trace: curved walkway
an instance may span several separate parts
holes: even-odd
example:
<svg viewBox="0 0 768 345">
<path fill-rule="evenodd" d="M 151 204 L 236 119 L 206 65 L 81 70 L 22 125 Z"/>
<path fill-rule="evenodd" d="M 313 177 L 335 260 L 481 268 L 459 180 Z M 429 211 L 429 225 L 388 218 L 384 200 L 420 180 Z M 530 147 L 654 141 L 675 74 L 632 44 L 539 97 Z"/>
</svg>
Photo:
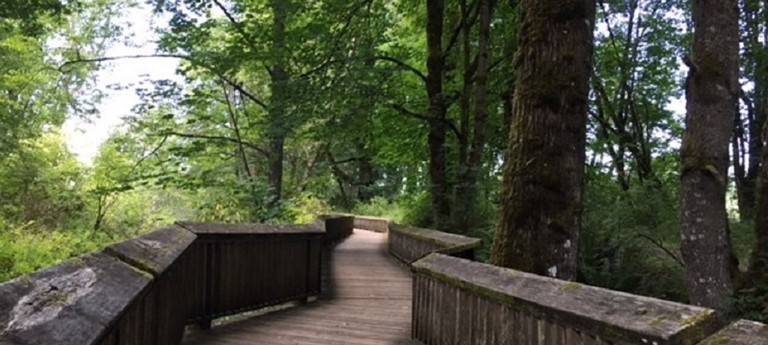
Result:
<svg viewBox="0 0 768 345">
<path fill-rule="evenodd" d="M 184 344 L 235 344 L 239 345 L 260 344 L 347 344 L 354 345 L 381 344 L 419 344 L 410 340 L 412 283 L 411 275 L 407 268 L 391 257 L 386 250 L 386 235 L 362 230 L 355 230 L 352 236 L 339 244 L 325 257 L 323 284 L 323 294 L 319 300 L 308 304 L 220 326 L 207 331 L 193 332 Z"/>
</svg>

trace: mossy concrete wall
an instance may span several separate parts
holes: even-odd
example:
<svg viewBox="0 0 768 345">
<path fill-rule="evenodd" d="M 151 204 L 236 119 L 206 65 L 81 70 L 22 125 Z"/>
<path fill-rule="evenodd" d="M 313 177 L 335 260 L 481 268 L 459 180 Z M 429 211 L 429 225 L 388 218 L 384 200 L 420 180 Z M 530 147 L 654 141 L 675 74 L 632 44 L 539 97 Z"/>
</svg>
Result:
<svg viewBox="0 0 768 345">
<path fill-rule="evenodd" d="M 436 253 L 429 255 L 413 264 L 414 277 L 414 337 L 424 343 L 447 344 L 479 344 L 483 343 L 528 345 L 541 344 L 561 345 L 582 344 L 618 344 L 695 345 L 718 329 L 719 322 L 713 310 L 593 287 L 498 267 Z"/>
</svg>

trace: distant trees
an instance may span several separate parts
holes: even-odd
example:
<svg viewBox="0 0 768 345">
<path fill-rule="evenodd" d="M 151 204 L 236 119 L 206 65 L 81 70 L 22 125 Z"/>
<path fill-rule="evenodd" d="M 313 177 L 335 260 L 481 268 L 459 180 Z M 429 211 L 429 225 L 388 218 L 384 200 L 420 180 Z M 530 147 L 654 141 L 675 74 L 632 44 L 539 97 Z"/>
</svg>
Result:
<svg viewBox="0 0 768 345">
<path fill-rule="evenodd" d="M 515 62 L 516 74 L 516 85 L 509 144 L 505 164 L 500 221 L 494 237 L 492 262 L 497 265 L 515 268 L 543 275 L 572 280 L 577 277 L 577 257 L 581 226 L 587 117 L 587 97 L 591 67 L 596 4 L 594 0 L 542 1 L 520 1 L 521 18 L 518 51 Z"/>
</svg>

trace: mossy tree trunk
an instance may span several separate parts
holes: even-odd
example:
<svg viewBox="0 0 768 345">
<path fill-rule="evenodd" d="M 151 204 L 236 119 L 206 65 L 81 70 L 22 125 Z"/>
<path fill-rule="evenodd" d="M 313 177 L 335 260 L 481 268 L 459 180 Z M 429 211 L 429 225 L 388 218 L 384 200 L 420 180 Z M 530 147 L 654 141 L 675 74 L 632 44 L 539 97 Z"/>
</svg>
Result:
<svg viewBox="0 0 768 345">
<path fill-rule="evenodd" d="M 445 64 L 442 44 L 443 26 L 445 7 L 444 0 L 427 0 L 427 17 L 426 30 L 428 54 L 427 61 L 427 73 L 426 87 L 429 100 L 428 114 L 430 119 L 429 124 L 428 144 L 430 157 L 429 166 L 429 172 L 431 183 L 432 214 L 435 228 L 442 230 L 448 230 L 451 218 L 451 188 L 447 174 L 446 134 L 447 130 L 447 122 L 446 118 L 447 110 L 446 102 L 443 92 L 443 83 Z"/>
<path fill-rule="evenodd" d="M 504 173 L 501 219 L 495 235 L 492 257 L 493 264 L 564 279 L 575 279 L 577 272 L 577 252 L 581 222 L 585 154 L 588 86 L 591 69 L 596 1 L 592 0 L 524 0 L 519 3 L 521 15 L 518 49 L 515 64 L 517 76 L 510 136 Z"/>
<path fill-rule="evenodd" d="M 681 206 L 682 253 L 685 264 L 685 281 L 692 303 L 724 311 L 728 308 L 728 302 L 733 290 L 733 256 L 730 241 L 725 201 L 729 155 L 728 150 L 738 92 L 739 52 L 738 0 L 694 0 L 693 7 L 694 35 L 692 57 L 688 59 L 689 69 L 686 86 L 687 104 L 686 127 L 682 143 Z"/>
</svg>

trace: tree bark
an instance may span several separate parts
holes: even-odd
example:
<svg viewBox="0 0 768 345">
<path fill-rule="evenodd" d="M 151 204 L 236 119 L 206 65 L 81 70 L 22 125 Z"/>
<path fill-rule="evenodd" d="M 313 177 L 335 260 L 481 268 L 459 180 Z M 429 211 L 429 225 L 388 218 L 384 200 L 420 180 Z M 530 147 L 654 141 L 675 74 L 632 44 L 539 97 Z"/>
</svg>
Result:
<svg viewBox="0 0 768 345">
<path fill-rule="evenodd" d="M 268 184 L 272 194 L 271 203 L 278 203 L 282 197 L 283 164 L 284 154 L 284 143 L 287 135 L 286 116 L 286 100 L 288 96 L 287 84 L 289 76 L 285 69 L 285 51 L 287 8 L 285 1 L 273 0 L 271 4 L 273 11 L 273 40 L 272 45 L 273 63 L 270 69 L 271 83 L 270 82 L 271 95 L 268 118 L 267 135 L 270 151 Z"/>
<path fill-rule="evenodd" d="M 445 66 L 442 43 L 444 12 L 444 0 L 427 0 L 427 17 L 426 30 L 428 51 L 427 64 L 428 75 L 427 73 L 426 87 L 429 100 L 428 114 L 430 118 L 429 125 L 428 143 L 430 156 L 429 171 L 431 182 L 431 194 L 433 222 L 436 229 L 447 230 L 450 224 L 451 210 L 451 204 L 450 200 L 451 190 L 447 176 L 446 137 L 447 125 L 445 120 L 447 111 L 443 91 L 443 78 Z"/>
<path fill-rule="evenodd" d="M 682 145 L 681 204 L 682 254 L 685 265 L 685 279 L 691 303 L 725 312 L 729 306 L 729 298 L 733 291 L 733 277 L 734 269 L 725 202 L 725 196 L 727 185 L 728 147 L 732 130 L 734 112 L 738 88 L 739 51 L 738 0 L 694 0 L 693 5 L 694 37 L 692 58 L 688 59 L 689 69 L 686 85 L 687 106 L 686 127 Z"/>
<path fill-rule="evenodd" d="M 495 234 L 492 256 L 493 264 L 563 279 L 575 280 L 577 273 L 577 255 L 581 223 L 585 158 L 587 110 L 587 98 L 593 48 L 593 33 L 596 4 L 594 0 L 524 0 L 519 3 L 521 17 L 518 50 L 516 58 L 516 84 L 513 116 L 504 174 L 501 220 Z"/>
</svg>

